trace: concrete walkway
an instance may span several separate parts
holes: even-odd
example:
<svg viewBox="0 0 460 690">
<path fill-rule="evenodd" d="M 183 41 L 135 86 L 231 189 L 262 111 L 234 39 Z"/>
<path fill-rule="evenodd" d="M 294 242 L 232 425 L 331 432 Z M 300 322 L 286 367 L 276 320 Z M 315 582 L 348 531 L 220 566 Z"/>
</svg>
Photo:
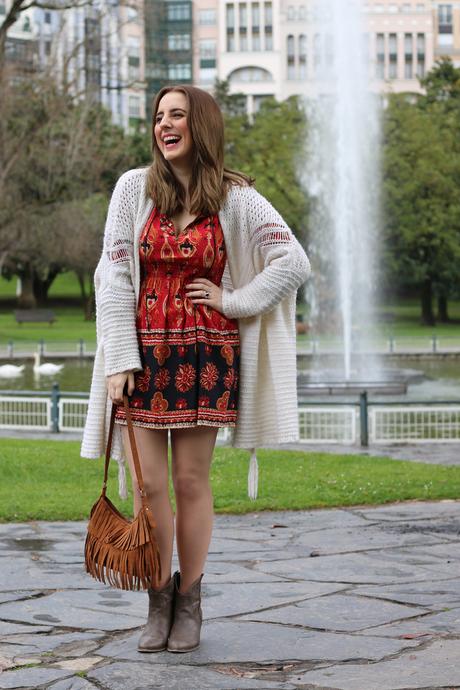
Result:
<svg viewBox="0 0 460 690">
<path fill-rule="evenodd" d="M 460 688 L 460 501 L 393 504 L 376 508 L 363 507 L 216 517 L 214 534 L 203 582 L 204 625 L 200 650 L 182 655 L 137 653 L 136 642 L 147 611 L 146 594 L 111 590 L 88 577 L 81 566 L 85 523 L 35 523 L 0 525 L 0 669 L 0 688 L 71 690 L 212 690 L 276 689 L 283 690 L 434 690 Z"/>
</svg>

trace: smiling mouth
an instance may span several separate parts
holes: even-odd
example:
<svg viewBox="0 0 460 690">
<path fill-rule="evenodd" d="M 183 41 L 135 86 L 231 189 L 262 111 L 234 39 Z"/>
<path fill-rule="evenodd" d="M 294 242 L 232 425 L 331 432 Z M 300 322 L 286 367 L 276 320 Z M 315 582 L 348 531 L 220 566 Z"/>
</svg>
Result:
<svg viewBox="0 0 460 690">
<path fill-rule="evenodd" d="M 171 150 L 177 147 L 181 140 L 181 137 L 172 137 L 162 141 L 164 145 L 166 149 L 167 150 Z"/>
</svg>

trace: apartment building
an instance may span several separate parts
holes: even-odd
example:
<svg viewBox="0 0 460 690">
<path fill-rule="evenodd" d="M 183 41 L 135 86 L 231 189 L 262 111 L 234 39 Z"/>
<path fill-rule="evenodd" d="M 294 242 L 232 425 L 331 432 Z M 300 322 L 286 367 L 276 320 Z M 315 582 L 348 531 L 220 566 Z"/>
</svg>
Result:
<svg viewBox="0 0 460 690">
<path fill-rule="evenodd" d="M 212 0 L 194 0 L 193 5 L 193 67 L 194 83 L 201 88 L 208 90 L 212 90 L 213 85 L 218 75 L 217 65 L 220 52 L 219 45 L 220 3 Z"/>
<path fill-rule="evenodd" d="M 460 68 L 460 0 L 455 2 L 446 3 L 437 1 L 433 3 L 435 39 L 435 57 L 437 58 L 442 55 L 448 55 L 456 66 Z"/>
<path fill-rule="evenodd" d="M 22 13 L 9 32 L 7 42 L 7 61 L 23 74 L 47 70 L 79 96 L 103 105 L 111 111 L 113 121 L 127 130 L 143 125 L 145 120 L 144 37 L 144 26 L 142 4 L 132 0 L 129 6 L 114 4 L 108 0 L 101 0 L 97 3 L 67 9 L 59 12 L 34 6 Z M 0 0 L 0 22 L 5 15 L 12 0 Z"/>
<path fill-rule="evenodd" d="M 144 29 L 145 38 L 147 115 L 150 119 L 151 108 L 153 97 L 164 85 L 172 83 L 193 83 L 192 21 L 192 0 L 144 0 L 145 23 Z"/>
</svg>

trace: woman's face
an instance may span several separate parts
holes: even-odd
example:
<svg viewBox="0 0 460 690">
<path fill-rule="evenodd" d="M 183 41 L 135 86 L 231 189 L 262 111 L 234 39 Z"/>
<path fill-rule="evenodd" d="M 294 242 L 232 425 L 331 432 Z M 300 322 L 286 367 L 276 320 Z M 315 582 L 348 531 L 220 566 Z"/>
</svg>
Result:
<svg viewBox="0 0 460 690">
<path fill-rule="evenodd" d="M 173 164 L 178 163 L 182 164 L 191 162 L 193 143 L 187 120 L 188 107 L 186 98 L 184 94 L 180 92 L 168 92 L 161 98 L 155 118 L 154 134 L 157 145 L 165 159 Z"/>
</svg>

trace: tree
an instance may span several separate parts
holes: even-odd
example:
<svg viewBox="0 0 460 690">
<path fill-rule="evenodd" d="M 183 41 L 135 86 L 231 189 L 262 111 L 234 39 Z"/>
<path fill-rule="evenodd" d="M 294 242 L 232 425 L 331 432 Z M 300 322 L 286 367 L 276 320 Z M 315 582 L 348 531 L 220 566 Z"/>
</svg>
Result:
<svg viewBox="0 0 460 690">
<path fill-rule="evenodd" d="M 109 112 L 86 101 L 77 101 L 44 77 L 35 77 L 33 81 L 22 80 L 19 85 L 8 85 L 9 99 L 0 103 L 0 136 L 8 159 L 7 174 L 0 175 L 0 265 L 3 275 L 8 276 L 15 274 L 21 276 L 23 289 L 19 304 L 25 307 L 45 303 L 48 290 L 57 274 L 66 268 L 62 261 L 66 243 L 72 239 L 72 235 L 61 235 L 56 219 L 61 217 L 57 211 L 60 204 L 82 201 L 96 193 L 107 195 L 119 173 L 137 163 L 133 161 L 130 140 L 121 129 L 111 123 Z M 91 246 L 94 253 L 99 254 L 99 241 Z"/>
<path fill-rule="evenodd" d="M 460 255 L 458 187 L 458 155 L 455 151 L 455 137 L 452 127 L 446 128 L 440 123 L 438 110 L 427 106 L 422 97 L 416 104 L 410 103 L 405 96 L 391 96 L 385 120 L 384 191 L 385 215 L 385 256 L 388 281 L 395 280 L 401 287 L 416 286 L 420 293 L 422 322 L 428 325 L 434 325 L 433 297 L 436 291 L 448 294 L 458 282 L 460 276 L 459 263 Z"/>
<path fill-rule="evenodd" d="M 300 182 L 300 169 L 305 161 L 304 144 L 307 134 L 307 123 L 305 113 L 298 98 L 292 97 L 280 103 L 274 99 L 268 99 L 262 103 L 260 109 L 253 117 L 251 122 L 246 114 L 226 116 L 226 165 L 255 177 L 258 190 L 270 200 L 299 238 L 306 242 L 306 230 L 308 223 L 308 197 Z"/>
</svg>

